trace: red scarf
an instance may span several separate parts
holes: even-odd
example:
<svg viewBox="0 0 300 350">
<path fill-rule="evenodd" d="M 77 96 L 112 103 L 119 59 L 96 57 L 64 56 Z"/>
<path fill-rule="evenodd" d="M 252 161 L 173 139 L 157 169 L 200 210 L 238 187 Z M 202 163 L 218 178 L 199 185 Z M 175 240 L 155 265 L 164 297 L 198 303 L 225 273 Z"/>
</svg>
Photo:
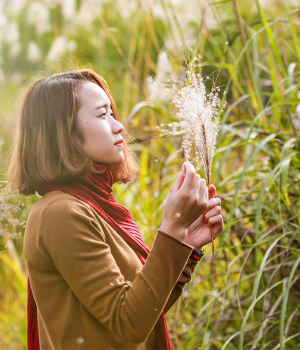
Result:
<svg viewBox="0 0 300 350">
<path fill-rule="evenodd" d="M 116 200 L 112 194 L 113 176 L 107 165 L 93 163 L 98 170 L 103 170 L 102 174 L 93 173 L 79 181 L 74 182 L 70 185 L 63 185 L 47 183 L 37 192 L 42 196 L 50 191 L 59 190 L 74 196 L 88 204 L 96 210 L 101 217 L 112 226 L 128 244 L 132 246 L 143 265 L 146 261 L 146 258 L 151 251 L 144 243 L 137 226 L 129 210 L 124 206 L 117 204 Z M 37 309 L 28 278 L 28 293 L 27 316 L 28 323 L 27 326 L 27 336 L 28 350 L 40 350 L 38 331 L 37 313 Z M 156 349 L 163 350 L 173 350 L 165 318 L 163 311 L 155 326 Z"/>
</svg>

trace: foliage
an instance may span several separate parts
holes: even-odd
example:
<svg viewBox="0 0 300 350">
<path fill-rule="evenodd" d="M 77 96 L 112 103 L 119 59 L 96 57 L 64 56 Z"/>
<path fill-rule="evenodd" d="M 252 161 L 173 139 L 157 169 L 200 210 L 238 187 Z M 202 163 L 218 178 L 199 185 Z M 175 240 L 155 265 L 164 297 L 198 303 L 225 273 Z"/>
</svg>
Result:
<svg viewBox="0 0 300 350">
<path fill-rule="evenodd" d="M 126 8 L 116 0 L 96 2 L 88 1 L 15 1 L 1 2 L 0 75 L 0 150 L 3 178 L 5 180 L 5 166 L 13 139 L 13 130 L 22 95 L 28 84 L 40 72 L 45 76 L 67 70 L 72 65 L 92 68 L 104 76 L 111 88 L 117 103 L 125 130 L 137 140 L 132 145 L 139 157 L 142 174 L 140 179 L 130 184 L 114 186 L 113 193 L 118 201 L 129 209 L 137 223 L 147 245 L 151 247 L 161 222 L 165 200 L 184 159 L 178 151 L 182 141 L 180 137 L 158 137 L 156 126 L 176 121 L 168 104 L 168 97 L 155 89 L 154 81 L 164 82 L 175 71 L 178 75 L 184 65 L 183 54 L 185 46 L 192 45 L 202 55 L 202 74 L 213 81 L 205 84 L 210 91 L 216 72 L 222 66 L 217 83 L 226 92 L 227 108 L 221 115 L 221 124 L 212 167 L 212 180 L 222 201 L 225 230 L 215 242 L 216 260 L 212 260 L 210 244 L 205 250 L 205 254 L 179 300 L 166 316 L 174 349 L 275 349 L 298 349 L 300 342 L 299 326 L 300 254 L 299 234 L 300 216 L 300 158 L 300 107 L 299 80 L 300 66 L 299 17 L 300 9 L 287 2 L 268 1 L 266 7 L 260 2 L 226 0 L 213 2 L 163 0 L 159 2 L 131 0 Z M 0 256 L 0 347 L 7 349 L 26 349 L 26 326 L 27 276 L 22 253 L 24 228 L 10 223 L 9 230 L 11 234 L 0 237 L 2 251 Z M 20 199 L 24 205 L 19 218 L 21 223 L 39 197 L 36 195 Z M 204 169 L 200 160 L 196 165 L 197 172 L 204 178 Z M 15 230 L 21 230 L 21 236 L 14 238 Z M 227 41 L 227 51 L 222 51 Z"/>
</svg>

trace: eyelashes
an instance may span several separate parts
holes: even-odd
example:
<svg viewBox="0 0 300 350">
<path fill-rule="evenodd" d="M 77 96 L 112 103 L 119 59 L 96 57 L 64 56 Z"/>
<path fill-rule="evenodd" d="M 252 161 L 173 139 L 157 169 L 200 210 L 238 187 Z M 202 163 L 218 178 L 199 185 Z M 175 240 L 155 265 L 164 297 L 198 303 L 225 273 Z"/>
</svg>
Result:
<svg viewBox="0 0 300 350">
<path fill-rule="evenodd" d="M 106 113 L 104 113 L 99 116 L 99 117 L 106 116 Z M 112 113 L 109 114 L 113 117 L 114 115 L 113 111 Z"/>
</svg>

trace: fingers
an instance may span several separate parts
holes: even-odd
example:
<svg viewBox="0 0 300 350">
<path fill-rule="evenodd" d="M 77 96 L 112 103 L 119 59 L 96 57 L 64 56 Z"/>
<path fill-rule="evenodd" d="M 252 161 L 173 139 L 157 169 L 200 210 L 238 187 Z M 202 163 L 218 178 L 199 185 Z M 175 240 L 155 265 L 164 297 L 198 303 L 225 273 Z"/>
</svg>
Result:
<svg viewBox="0 0 300 350">
<path fill-rule="evenodd" d="M 172 188 L 176 192 L 180 189 L 184 180 L 184 174 L 183 167 L 180 172 L 177 174 L 173 185 Z"/>
<path fill-rule="evenodd" d="M 200 184 L 200 188 L 199 192 L 200 200 L 204 195 L 204 199 L 208 206 L 208 188 L 207 188 L 205 179 L 201 179 Z"/>
<path fill-rule="evenodd" d="M 221 214 L 221 210 L 220 206 L 214 206 L 213 208 L 207 211 L 204 215 L 204 221 L 207 223 L 209 219 L 210 218 Z"/>
<path fill-rule="evenodd" d="M 193 193 L 197 193 L 198 191 L 198 199 L 199 203 L 205 203 L 205 208 L 207 208 L 208 200 L 208 188 L 206 187 L 206 183 L 205 179 L 202 179 L 199 174 L 196 174 L 195 177 L 195 182 L 192 191 Z"/>
<path fill-rule="evenodd" d="M 201 182 L 201 178 L 199 174 L 195 174 L 194 180 L 192 188 L 192 192 L 194 193 L 194 191 L 198 191 L 201 185 L 200 182 Z"/>
<path fill-rule="evenodd" d="M 217 198 L 210 199 L 208 202 L 208 204 L 206 212 L 210 211 L 212 209 L 217 206 L 219 206 L 220 208 L 221 204 L 221 199 L 217 197 Z"/>
<path fill-rule="evenodd" d="M 224 226 L 223 219 L 222 215 L 217 215 L 209 218 L 207 223 L 207 227 L 212 227 L 210 226 L 218 225 L 220 229 L 218 230 L 219 232 L 220 233 L 223 229 Z"/>
<path fill-rule="evenodd" d="M 186 161 L 183 165 L 183 168 L 185 176 L 182 184 L 181 189 L 184 192 L 188 192 L 192 190 L 195 178 L 196 172 L 194 166 L 190 163 Z"/>
<path fill-rule="evenodd" d="M 201 179 L 200 175 L 196 173 L 194 165 L 187 161 L 183 165 L 181 171 L 177 174 L 176 178 L 172 187 L 173 190 L 177 191 L 182 188 L 183 192 L 191 191 L 199 189 L 200 199 L 203 195 L 205 198 L 208 202 L 208 188 L 206 187 L 206 183 L 205 179 Z M 214 185 L 211 185 L 209 189 L 210 193 L 210 198 L 214 198 L 216 193 L 216 189 Z"/>
</svg>

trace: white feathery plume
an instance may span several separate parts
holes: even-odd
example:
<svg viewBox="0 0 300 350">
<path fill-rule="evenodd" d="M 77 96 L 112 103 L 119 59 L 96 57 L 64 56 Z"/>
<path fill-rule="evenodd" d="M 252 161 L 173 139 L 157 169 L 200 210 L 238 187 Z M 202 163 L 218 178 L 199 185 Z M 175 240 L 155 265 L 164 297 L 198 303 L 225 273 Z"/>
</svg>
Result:
<svg viewBox="0 0 300 350">
<path fill-rule="evenodd" d="M 211 181 L 211 166 L 218 134 L 219 126 L 219 111 L 222 101 L 219 95 L 220 88 L 215 86 L 213 81 L 213 87 L 210 93 L 206 95 L 206 89 L 202 75 L 197 67 L 201 66 L 200 62 L 201 56 L 197 54 L 188 65 L 188 69 L 185 74 L 184 79 L 180 79 L 173 85 L 173 89 L 179 86 L 173 97 L 172 101 L 177 110 L 176 116 L 179 120 L 179 122 L 170 123 L 171 130 L 162 129 L 163 123 L 158 129 L 163 132 L 162 136 L 167 135 L 183 135 L 183 139 L 181 147 L 179 151 L 184 151 L 184 156 L 186 160 L 193 158 L 193 153 L 192 151 L 195 147 L 195 160 L 198 160 L 201 156 L 209 188 Z M 213 254 L 214 258 L 213 232 L 211 227 Z M 226 105 L 224 100 L 221 111 L 223 111 Z"/>
<path fill-rule="evenodd" d="M 24 205 L 22 198 L 17 190 L 12 189 L 10 183 L 4 180 L 0 181 L 0 236 L 4 242 L 4 243 L 9 244 L 10 237 L 15 238 L 20 237 L 21 234 L 20 229 L 25 228 L 26 222 L 26 215 L 23 213 Z M 0 245 L 0 255 L 2 250 Z"/>
</svg>

